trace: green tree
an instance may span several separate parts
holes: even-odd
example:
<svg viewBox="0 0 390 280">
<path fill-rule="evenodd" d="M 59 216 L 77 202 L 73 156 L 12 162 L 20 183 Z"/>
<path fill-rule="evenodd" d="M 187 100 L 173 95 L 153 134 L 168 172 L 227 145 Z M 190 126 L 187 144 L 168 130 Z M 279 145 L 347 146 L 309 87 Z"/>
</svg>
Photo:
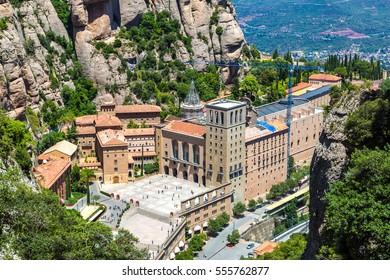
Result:
<svg viewBox="0 0 390 280">
<path fill-rule="evenodd" d="M 390 259 L 390 241 L 389 237 L 390 225 L 389 221 L 390 213 L 389 205 L 390 187 L 390 147 L 388 144 L 384 150 L 377 149 L 373 150 L 365 149 L 354 152 L 351 159 L 350 165 L 343 181 L 337 182 L 331 185 L 330 190 L 327 195 L 328 206 L 326 210 L 327 229 L 331 247 L 345 259 Z"/>
<path fill-rule="evenodd" d="M 278 51 L 279 50 L 275 49 L 272 55 L 272 59 L 275 59 L 279 57 Z"/>
<path fill-rule="evenodd" d="M 131 259 L 149 259 L 147 249 L 140 249 L 136 247 L 138 240 L 127 231 L 119 231 L 115 238 L 110 228 L 101 223 L 87 223 L 76 210 L 68 210 L 59 204 L 59 197 L 51 191 L 47 190 L 36 192 L 22 182 L 17 168 L 9 168 L 4 172 L 0 172 L 0 229 L 7 229 L 8 234 L 2 231 L 0 245 L 4 258 L 13 259 L 40 260 L 66 260 Z"/>
<path fill-rule="evenodd" d="M 282 242 L 276 247 L 274 251 L 270 253 L 266 253 L 263 255 L 256 258 L 258 260 L 300 260 L 305 250 L 306 245 L 307 241 L 307 234 L 295 233 L 285 242 Z"/>
<path fill-rule="evenodd" d="M 175 257 L 176 260 L 194 260 L 194 255 L 193 251 L 189 248 L 188 249 L 178 253 Z"/>
<path fill-rule="evenodd" d="M 228 234 L 227 239 L 227 241 L 233 245 L 234 246 L 239 243 L 240 235 L 238 230 L 236 229 L 234 230 L 233 230 L 231 234 Z"/>
<path fill-rule="evenodd" d="M 241 81 L 240 86 L 241 95 L 246 95 L 247 97 L 256 96 L 259 89 L 259 85 L 257 80 L 256 77 L 251 74 L 249 74 Z"/>
<path fill-rule="evenodd" d="M 290 228 L 298 223 L 297 204 L 297 202 L 295 198 L 294 200 L 290 202 L 285 206 L 284 211 L 285 218 L 284 223 L 286 227 L 286 228 Z"/>
<path fill-rule="evenodd" d="M 193 236 L 189 244 L 189 248 L 194 252 L 201 250 L 204 245 L 206 238 L 206 234 L 204 233 L 200 233 L 202 234 L 197 234 Z"/>
<path fill-rule="evenodd" d="M 351 114 L 348 118 L 345 124 L 345 131 L 351 143 L 356 147 L 360 147 L 364 146 L 373 148 L 374 147 L 384 147 L 386 143 L 388 143 L 390 139 L 390 105 L 389 100 L 378 98 L 372 101 L 367 101 Z"/>
<path fill-rule="evenodd" d="M 257 200 L 257 201 L 258 204 L 262 204 L 263 202 L 263 198 L 262 197 L 258 197 Z"/>
<path fill-rule="evenodd" d="M 292 173 L 296 172 L 295 163 L 294 157 L 292 156 L 290 156 L 288 160 L 288 171 L 289 177 Z"/>
<path fill-rule="evenodd" d="M 220 223 L 221 221 L 217 219 L 209 219 L 208 223 L 207 232 L 212 235 L 213 235 L 220 231 L 222 227 L 221 223 Z"/>
<path fill-rule="evenodd" d="M 233 207 L 232 211 L 234 215 L 238 216 L 244 213 L 246 209 L 245 204 L 241 202 L 237 202 Z"/>
<path fill-rule="evenodd" d="M 130 119 L 127 125 L 127 128 L 130 129 L 135 129 L 139 128 L 139 125 L 135 123 L 132 119 Z"/>
<path fill-rule="evenodd" d="M 248 208 L 253 209 L 251 210 L 255 210 L 257 204 L 255 200 L 254 199 L 250 199 L 252 200 L 249 200 L 248 204 Z"/>
</svg>

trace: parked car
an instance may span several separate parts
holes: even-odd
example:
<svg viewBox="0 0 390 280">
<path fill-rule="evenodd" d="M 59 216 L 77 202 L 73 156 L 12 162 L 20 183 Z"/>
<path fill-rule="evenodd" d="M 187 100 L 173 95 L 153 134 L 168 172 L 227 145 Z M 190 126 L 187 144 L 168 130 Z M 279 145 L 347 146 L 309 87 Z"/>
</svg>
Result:
<svg viewBox="0 0 390 280">
<path fill-rule="evenodd" d="M 228 243 L 227 246 L 228 247 L 230 248 L 234 246 L 230 243 Z"/>
<path fill-rule="evenodd" d="M 255 244 L 253 243 L 249 243 L 251 244 L 248 244 L 246 248 L 248 249 L 252 249 L 253 248 Z"/>
<path fill-rule="evenodd" d="M 252 252 L 250 252 L 247 254 L 248 258 L 253 258 L 253 256 L 254 256 Z"/>
</svg>

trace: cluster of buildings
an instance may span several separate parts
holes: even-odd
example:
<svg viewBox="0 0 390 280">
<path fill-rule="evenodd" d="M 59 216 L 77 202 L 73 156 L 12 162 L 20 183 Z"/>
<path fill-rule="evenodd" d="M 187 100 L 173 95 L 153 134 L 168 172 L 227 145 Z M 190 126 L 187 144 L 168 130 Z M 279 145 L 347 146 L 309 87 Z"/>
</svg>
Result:
<svg viewBox="0 0 390 280">
<path fill-rule="evenodd" d="M 137 203 L 141 214 L 158 219 L 167 224 L 173 218 L 180 219 L 180 225 L 168 237 L 173 235 L 181 237 L 161 244 L 161 248 L 155 252 L 161 258 L 172 258 L 172 253 L 184 240 L 183 230 L 186 226 L 192 234 L 207 228 L 208 220 L 224 212 L 230 214 L 232 203 L 239 201 L 247 201 L 265 196 L 272 186 L 286 179 L 288 162 L 287 154 L 288 140 L 288 128 L 286 124 L 287 98 L 255 108 L 246 96 L 240 101 L 224 99 L 216 100 L 205 104 L 201 103 L 192 83 L 188 96 L 182 105 L 183 118 L 167 117 L 164 121 L 160 120 L 161 107 L 150 105 L 125 105 L 119 106 L 113 103 L 102 103 L 98 114 L 79 117 L 75 120 L 78 141 L 77 146 L 66 141 L 58 143 L 39 156 L 39 165 L 34 168 L 34 174 L 41 185 L 65 197 L 65 178 L 78 158 L 79 168 L 88 168 L 94 171 L 94 179 L 107 186 L 122 184 L 124 188 L 114 188 L 121 197 Z M 322 130 L 323 116 L 323 106 L 330 102 L 330 87 L 342 83 L 340 78 L 325 74 L 311 75 L 308 83 L 301 83 L 292 89 L 293 97 L 291 127 L 291 154 L 297 162 L 310 160 Z M 158 162 L 160 179 L 134 182 L 136 170 L 142 168 L 143 164 L 151 163 Z M 126 128 L 129 122 L 144 128 Z M 178 195 L 182 189 L 182 196 Z"/>
</svg>

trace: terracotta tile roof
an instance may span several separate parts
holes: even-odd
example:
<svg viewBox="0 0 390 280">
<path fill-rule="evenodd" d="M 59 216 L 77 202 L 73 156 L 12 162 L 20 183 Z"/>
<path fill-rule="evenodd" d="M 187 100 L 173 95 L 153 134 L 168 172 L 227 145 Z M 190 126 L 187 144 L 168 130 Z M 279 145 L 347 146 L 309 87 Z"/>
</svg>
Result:
<svg viewBox="0 0 390 280">
<path fill-rule="evenodd" d="M 155 129 L 153 128 L 140 128 L 138 129 L 124 129 L 123 131 L 123 135 L 126 136 L 131 136 L 146 135 L 150 135 L 148 136 L 154 135 L 155 131 Z"/>
<path fill-rule="evenodd" d="M 176 120 L 181 120 L 182 118 L 172 115 L 168 115 L 164 120 L 166 122 L 170 122 Z"/>
<path fill-rule="evenodd" d="M 293 93 L 297 91 L 298 91 L 312 87 L 312 85 L 310 83 L 302 82 L 297 85 L 293 87 L 292 86 L 292 91 Z M 289 89 L 286 89 L 285 93 L 289 93 Z"/>
<path fill-rule="evenodd" d="M 43 187 L 49 190 L 51 186 L 56 182 L 59 177 L 63 175 L 70 166 L 71 164 L 70 162 L 60 158 L 55 157 L 51 157 L 46 162 L 34 168 L 34 175 L 39 184 Z"/>
<path fill-rule="evenodd" d="M 287 125 L 283 122 L 277 119 L 273 119 L 273 120 L 268 121 L 269 124 L 273 126 L 279 131 L 281 130 L 288 129 Z"/>
<path fill-rule="evenodd" d="M 144 151 L 143 155 L 144 157 L 147 156 L 155 156 L 157 155 L 156 152 L 148 151 Z M 131 155 L 133 158 L 136 157 L 142 157 L 142 152 L 132 152 Z"/>
<path fill-rule="evenodd" d="M 94 125 L 94 121 L 97 119 L 97 115 L 87 115 L 85 116 L 81 116 L 76 118 L 75 121 L 76 125 L 81 126 L 90 125 Z"/>
<path fill-rule="evenodd" d="M 77 133 L 77 134 L 81 135 L 92 134 L 96 134 L 96 128 L 93 126 L 78 126 L 76 127 Z"/>
<path fill-rule="evenodd" d="M 206 127 L 204 126 L 198 125 L 191 123 L 184 122 L 178 121 L 173 121 L 167 125 L 163 130 L 166 130 L 179 133 L 197 137 L 204 137 L 206 132 Z"/>
<path fill-rule="evenodd" d="M 273 252 L 276 246 L 277 248 L 278 244 L 277 242 L 267 241 L 261 245 L 254 250 L 254 254 L 255 253 L 259 256 L 264 254 L 267 253 Z"/>
<path fill-rule="evenodd" d="M 42 154 L 38 156 L 38 161 L 40 161 L 40 162 L 44 160 L 47 160 L 52 156 L 48 154 Z"/>
<path fill-rule="evenodd" d="M 73 155 L 77 150 L 77 145 L 75 145 L 65 140 L 63 140 L 57 143 L 53 146 L 44 151 L 43 154 L 47 154 L 52 152 L 54 151 L 58 151 L 69 156 Z"/>
<path fill-rule="evenodd" d="M 312 80 L 316 80 L 328 82 L 337 82 L 341 80 L 341 77 L 333 76 L 335 75 L 325 74 L 314 74 L 309 77 L 309 81 Z"/>
<path fill-rule="evenodd" d="M 122 131 L 115 131 L 111 129 L 107 129 L 99 132 L 96 134 L 97 138 L 100 143 L 101 146 L 121 146 L 125 145 L 128 146 L 128 143 L 127 143 L 125 138 L 121 132 Z"/>
<path fill-rule="evenodd" d="M 82 163 L 81 163 L 78 165 L 80 168 L 85 167 L 100 167 L 101 165 L 101 163 L 99 162 L 84 162 Z"/>
<path fill-rule="evenodd" d="M 119 118 L 118 117 L 105 114 L 101 115 L 95 120 L 95 126 L 98 127 L 113 127 L 120 126 L 122 127 L 123 125 Z"/>
<path fill-rule="evenodd" d="M 115 107 L 115 112 L 118 113 L 132 113 L 151 112 L 155 112 L 157 113 L 162 111 L 160 107 L 159 106 L 151 105 L 121 105 Z"/>
</svg>

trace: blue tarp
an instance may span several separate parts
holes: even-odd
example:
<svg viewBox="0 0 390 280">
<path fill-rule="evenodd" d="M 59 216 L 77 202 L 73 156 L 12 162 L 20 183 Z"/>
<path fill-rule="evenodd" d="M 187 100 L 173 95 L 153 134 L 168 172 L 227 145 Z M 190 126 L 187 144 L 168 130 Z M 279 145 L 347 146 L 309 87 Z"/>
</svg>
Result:
<svg viewBox="0 0 390 280">
<path fill-rule="evenodd" d="M 259 125 L 263 127 L 271 132 L 275 132 L 278 130 L 275 127 L 263 121 L 259 120 L 257 121 L 257 125 Z"/>
</svg>

